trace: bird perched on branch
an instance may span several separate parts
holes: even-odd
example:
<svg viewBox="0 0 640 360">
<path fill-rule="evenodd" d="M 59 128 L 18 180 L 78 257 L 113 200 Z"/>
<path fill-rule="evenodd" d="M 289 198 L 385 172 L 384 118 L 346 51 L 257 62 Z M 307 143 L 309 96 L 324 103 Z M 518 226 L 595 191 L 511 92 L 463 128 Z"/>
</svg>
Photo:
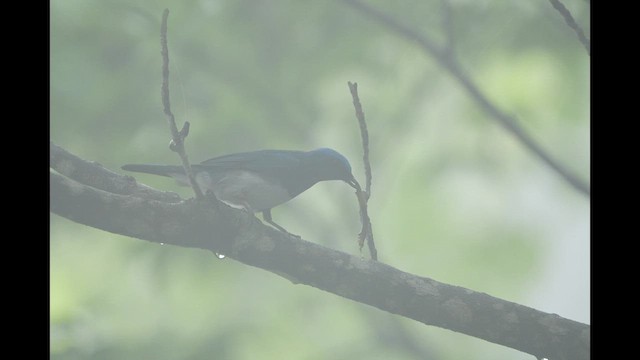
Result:
<svg viewBox="0 0 640 360">
<path fill-rule="evenodd" d="M 192 165 L 192 170 L 197 183 L 203 192 L 212 191 L 218 199 L 233 207 L 243 209 L 252 213 L 262 212 L 264 220 L 278 229 L 288 234 L 286 230 L 272 220 L 271 213 L 272 208 L 290 200 L 320 181 L 342 180 L 358 191 L 360 187 L 352 174 L 350 164 L 344 156 L 334 150 L 327 148 L 321 148 L 312 151 L 264 150 L 231 154 L 217 157 Z M 182 166 L 169 165 L 129 164 L 122 166 L 123 170 L 166 176 L 176 179 L 179 184 L 188 186 L 189 182 Z"/>
</svg>

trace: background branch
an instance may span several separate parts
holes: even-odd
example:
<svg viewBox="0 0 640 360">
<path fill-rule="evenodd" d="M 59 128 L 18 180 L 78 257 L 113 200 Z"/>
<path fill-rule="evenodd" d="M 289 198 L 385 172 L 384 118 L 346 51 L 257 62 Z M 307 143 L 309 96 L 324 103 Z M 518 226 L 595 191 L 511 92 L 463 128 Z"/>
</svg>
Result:
<svg viewBox="0 0 640 360">
<path fill-rule="evenodd" d="M 254 216 L 227 206 L 214 206 L 210 203 L 190 200 L 174 203 L 117 194 L 94 188 L 64 177 L 54 172 L 50 172 L 51 212 L 85 225 L 111 232 L 154 242 L 201 248 L 222 253 L 245 264 L 265 269 L 297 283 L 305 284 L 427 324 L 462 333 L 516 349 L 540 357 L 552 359 L 588 359 L 590 351 L 590 326 L 471 290 L 407 273 L 382 263 L 363 259 L 299 239 L 291 238 L 263 224 Z M 104 182 L 111 182 L 106 176 Z M 90 166 L 99 166 L 86 162 Z"/>
<path fill-rule="evenodd" d="M 493 119 L 501 125 L 525 146 L 528 150 L 534 154 L 574 188 L 587 196 L 591 195 L 589 185 L 575 175 L 567 168 L 554 158 L 520 126 L 514 117 L 505 113 L 492 103 L 464 71 L 456 60 L 446 55 L 446 51 L 440 49 L 431 38 L 419 33 L 392 17 L 359 0 L 342 0 L 347 4 L 361 13 L 383 25 L 403 38 L 416 43 L 428 54 L 434 57 L 442 67 L 448 71 L 463 87 L 475 102 Z"/>
<path fill-rule="evenodd" d="M 449 0 L 441 0 L 442 16 L 442 26 L 445 33 L 446 39 L 444 50 L 446 56 L 451 58 L 455 56 L 455 38 L 454 31 L 453 14 L 453 10 Z"/>
<path fill-rule="evenodd" d="M 583 45 L 590 56 L 590 41 L 585 35 L 582 29 L 576 22 L 568 9 L 558 0 L 548 0 L 552 5 L 563 17 L 568 26 L 573 29 L 576 33 L 580 41 Z"/>
</svg>

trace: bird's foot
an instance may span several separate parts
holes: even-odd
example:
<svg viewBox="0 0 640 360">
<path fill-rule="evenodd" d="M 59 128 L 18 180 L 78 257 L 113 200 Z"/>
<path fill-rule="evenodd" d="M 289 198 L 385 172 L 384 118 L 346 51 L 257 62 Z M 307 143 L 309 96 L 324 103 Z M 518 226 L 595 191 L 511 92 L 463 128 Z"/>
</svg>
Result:
<svg viewBox="0 0 640 360">
<path fill-rule="evenodd" d="M 265 222 L 266 222 L 275 228 L 279 230 L 285 234 L 291 237 L 298 239 L 302 239 L 300 235 L 297 235 L 289 232 L 281 226 L 276 223 L 272 220 L 271 214 L 269 210 L 265 210 L 267 211 L 263 211 L 263 218 Z"/>
</svg>

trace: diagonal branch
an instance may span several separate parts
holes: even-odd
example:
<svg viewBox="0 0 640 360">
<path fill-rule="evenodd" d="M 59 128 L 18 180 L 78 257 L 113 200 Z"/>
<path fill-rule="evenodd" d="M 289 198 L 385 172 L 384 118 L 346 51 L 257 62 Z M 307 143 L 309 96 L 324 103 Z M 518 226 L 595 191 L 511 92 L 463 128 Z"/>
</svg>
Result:
<svg viewBox="0 0 640 360">
<path fill-rule="evenodd" d="M 446 42 L 444 47 L 444 51 L 446 56 L 452 58 L 455 56 L 455 39 L 453 17 L 453 11 L 452 6 L 449 0 L 441 0 L 442 14 L 442 26 L 445 33 L 446 38 Z"/>
<path fill-rule="evenodd" d="M 298 283 L 308 285 L 365 304 L 427 324 L 466 334 L 537 356 L 552 359 L 588 359 L 590 352 L 590 326 L 471 290 L 438 282 L 432 279 L 407 273 L 377 261 L 367 260 L 286 235 L 261 223 L 258 219 L 243 211 L 202 201 L 185 201 L 174 203 L 117 194 L 87 186 L 50 171 L 50 211 L 73 221 L 107 231 L 153 242 L 200 248 L 222 253 L 245 264 L 261 268 Z"/>
<path fill-rule="evenodd" d="M 432 56 L 455 78 L 482 109 L 514 136 L 528 149 L 572 186 L 586 196 L 590 196 L 590 186 L 555 159 L 521 127 L 514 117 L 505 113 L 490 101 L 465 72 L 454 58 L 449 57 L 446 51 L 441 50 L 432 39 L 419 33 L 392 17 L 358 0 L 342 0 L 348 5 L 385 26 L 403 38 L 416 43 L 428 54 Z"/>
<path fill-rule="evenodd" d="M 568 9 L 558 0 L 548 0 L 552 5 L 563 17 L 568 26 L 573 29 L 576 33 L 580 41 L 583 45 L 590 56 L 590 41 L 585 35 L 582 29 L 576 22 Z"/>
</svg>

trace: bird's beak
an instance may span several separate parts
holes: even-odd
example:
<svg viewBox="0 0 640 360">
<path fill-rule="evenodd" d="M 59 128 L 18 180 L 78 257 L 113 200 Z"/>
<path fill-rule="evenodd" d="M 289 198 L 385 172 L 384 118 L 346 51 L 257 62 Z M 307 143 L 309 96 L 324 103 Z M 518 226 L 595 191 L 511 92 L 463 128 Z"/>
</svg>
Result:
<svg viewBox="0 0 640 360">
<path fill-rule="evenodd" d="M 361 188 L 359 184 L 355 179 L 353 176 L 349 180 L 345 181 L 348 184 L 356 190 L 359 191 L 361 191 Z"/>
</svg>

